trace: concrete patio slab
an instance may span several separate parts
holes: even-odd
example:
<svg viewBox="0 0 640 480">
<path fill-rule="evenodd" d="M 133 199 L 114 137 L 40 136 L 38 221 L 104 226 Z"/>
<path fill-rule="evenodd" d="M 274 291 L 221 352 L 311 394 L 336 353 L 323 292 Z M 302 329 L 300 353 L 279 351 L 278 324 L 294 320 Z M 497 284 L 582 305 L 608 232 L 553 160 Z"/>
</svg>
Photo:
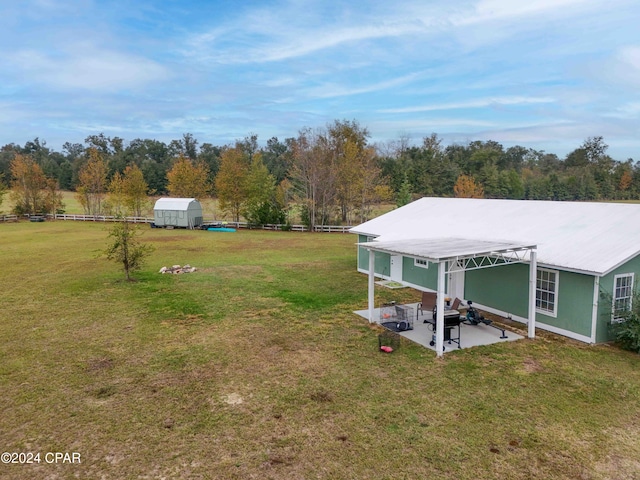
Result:
<svg viewBox="0 0 640 480">
<path fill-rule="evenodd" d="M 460 348 L 470 348 L 475 346 L 488 345 L 501 342 L 520 340 L 526 338 L 507 329 L 504 331 L 507 338 L 501 338 L 503 334 L 501 330 L 486 324 L 472 325 L 463 322 L 460 326 Z M 413 324 L 413 329 L 401 332 L 398 332 L 398 334 L 434 351 L 436 347 L 430 345 L 433 338 L 433 332 L 431 323 L 424 323 L 424 320 L 431 320 L 432 315 L 429 311 L 422 315 L 418 315 Z M 444 343 L 445 353 L 458 349 L 457 343 L 445 341 Z M 368 310 L 359 310 L 354 313 L 368 320 Z M 378 320 L 380 316 L 380 309 L 376 309 L 374 318 Z M 407 304 L 416 311 L 417 304 Z"/>
</svg>

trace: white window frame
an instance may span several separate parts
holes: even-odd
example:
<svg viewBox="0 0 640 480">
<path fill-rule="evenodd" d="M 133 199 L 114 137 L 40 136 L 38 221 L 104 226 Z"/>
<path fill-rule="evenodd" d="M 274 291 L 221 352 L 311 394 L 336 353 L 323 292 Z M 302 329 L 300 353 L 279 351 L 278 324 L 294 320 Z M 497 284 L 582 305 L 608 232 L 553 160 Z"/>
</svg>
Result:
<svg viewBox="0 0 640 480">
<path fill-rule="evenodd" d="M 541 314 L 555 318 L 557 317 L 558 303 L 559 277 L 559 271 L 543 268 L 538 268 L 536 274 L 536 312 Z M 554 286 L 554 290 L 543 290 L 538 287 L 539 278 L 538 274 L 542 272 L 551 273 L 555 275 Z M 549 310 L 538 307 L 538 293 L 540 292 L 553 293 L 553 310 Z"/>
<path fill-rule="evenodd" d="M 623 321 L 623 317 L 617 317 L 615 316 L 617 312 L 616 307 L 616 300 L 623 299 L 628 299 L 629 303 L 629 311 L 632 307 L 633 298 L 634 286 L 635 277 L 634 279 L 634 273 L 627 273 L 623 274 L 619 274 L 614 276 L 613 284 L 612 305 L 612 323 L 619 323 Z M 624 278 L 631 278 L 631 283 L 623 288 L 628 289 L 626 296 L 617 297 L 618 289 L 618 285 L 617 287 L 618 280 Z"/>
<path fill-rule="evenodd" d="M 428 269 L 429 267 L 429 263 L 427 260 L 423 259 L 414 258 L 414 266 L 416 267 Z"/>
</svg>

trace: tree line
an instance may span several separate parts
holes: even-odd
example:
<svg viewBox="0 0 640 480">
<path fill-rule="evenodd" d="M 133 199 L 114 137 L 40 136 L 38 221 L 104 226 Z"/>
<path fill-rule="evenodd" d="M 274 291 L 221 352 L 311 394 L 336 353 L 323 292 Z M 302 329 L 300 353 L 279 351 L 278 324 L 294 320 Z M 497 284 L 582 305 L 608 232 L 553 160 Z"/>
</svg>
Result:
<svg viewBox="0 0 640 480">
<path fill-rule="evenodd" d="M 640 166 L 632 159 L 617 161 L 607 154 L 608 146 L 602 137 L 590 137 L 563 159 L 554 154 L 520 146 L 505 148 L 496 141 L 478 141 L 444 146 L 436 133 L 424 137 L 419 145 L 410 145 L 408 137 L 382 144 L 371 144 L 369 131 L 356 121 L 336 120 L 320 129 L 303 128 L 296 136 L 282 140 L 274 137 L 259 147 L 257 135 L 250 135 L 230 145 L 217 146 L 200 142 L 188 133 L 168 144 L 152 139 L 136 139 L 127 143 L 123 139 L 102 134 L 88 136 L 82 144 L 65 143 L 61 152 L 53 151 L 37 138 L 22 146 L 11 143 L 0 148 L 0 194 L 10 189 L 15 213 L 47 213 L 62 209 L 60 190 L 73 190 L 87 214 L 142 214 L 149 206 L 145 203 L 149 195 L 167 195 L 179 197 L 218 198 L 221 210 L 232 220 L 239 221 L 241 217 L 252 223 L 287 223 L 294 205 L 305 224 L 354 223 L 370 219 L 373 206 L 382 201 L 402 205 L 422 196 L 443 196 L 559 200 L 628 200 L 640 198 Z"/>
</svg>

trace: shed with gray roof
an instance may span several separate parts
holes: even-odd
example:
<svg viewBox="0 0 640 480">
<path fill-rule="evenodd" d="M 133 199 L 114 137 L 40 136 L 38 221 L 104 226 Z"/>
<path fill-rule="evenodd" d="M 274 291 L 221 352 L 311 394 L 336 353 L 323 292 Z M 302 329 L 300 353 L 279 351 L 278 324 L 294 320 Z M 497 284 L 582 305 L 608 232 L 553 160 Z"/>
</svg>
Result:
<svg viewBox="0 0 640 480">
<path fill-rule="evenodd" d="M 156 201 L 154 208 L 154 225 L 157 227 L 182 228 L 194 229 L 203 223 L 203 217 L 201 204 L 196 198 L 161 198 Z"/>
</svg>

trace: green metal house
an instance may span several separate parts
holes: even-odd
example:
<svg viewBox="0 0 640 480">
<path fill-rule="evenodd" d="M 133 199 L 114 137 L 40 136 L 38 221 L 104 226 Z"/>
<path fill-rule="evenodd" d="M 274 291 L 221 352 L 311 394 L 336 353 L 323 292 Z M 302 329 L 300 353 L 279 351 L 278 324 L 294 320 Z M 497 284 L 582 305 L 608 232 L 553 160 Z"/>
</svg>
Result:
<svg viewBox="0 0 640 480">
<path fill-rule="evenodd" d="M 373 277 L 396 281 L 422 291 L 435 291 L 473 303 L 479 308 L 529 325 L 529 336 L 534 337 L 536 327 L 588 343 L 612 340 L 610 326 L 615 320 L 615 312 L 631 308 L 636 277 L 640 272 L 640 205 L 630 204 L 445 198 L 426 197 L 350 229 L 358 236 L 358 271 L 370 275 L 370 311 L 373 309 Z"/>
</svg>

